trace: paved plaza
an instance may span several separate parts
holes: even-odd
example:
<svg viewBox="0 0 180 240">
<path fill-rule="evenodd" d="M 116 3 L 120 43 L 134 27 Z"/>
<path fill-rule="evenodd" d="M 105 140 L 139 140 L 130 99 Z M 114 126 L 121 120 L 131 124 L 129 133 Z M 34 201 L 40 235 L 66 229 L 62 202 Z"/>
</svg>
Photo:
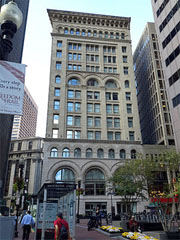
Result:
<svg viewBox="0 0 180 240">
<path fill-rule="evenodd" d="M 98 232 L 94 229 L 90 231 L 87 230 L 87 224 L 88 220 L 84 219 L 86 220 L 82 219 L 79 224 L 76 224 L 75 233 L 75 240 L 108 240 L 113 239 L 117 240 L 119 238 L 114 238 L 106 236 L 105 235 Z M 18 238 L 14 238 L 14 240 L 22 240 L 22 229 L 19 225 L 19 236 Z M 34 240 L 34 233 L 31 233 L 30 236 L 29 240 Z"/>
</svg>

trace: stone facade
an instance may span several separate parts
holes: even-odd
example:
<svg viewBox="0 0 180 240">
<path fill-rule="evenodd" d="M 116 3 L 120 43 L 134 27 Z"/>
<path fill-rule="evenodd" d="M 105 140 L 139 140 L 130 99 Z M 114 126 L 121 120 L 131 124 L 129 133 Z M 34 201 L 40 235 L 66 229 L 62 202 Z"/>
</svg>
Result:
<svg viewBox="0 0 180 240">
<path fill-rule="evenodd" d="M 180 0 L 171 0 L 167 1 L 163 0 L 157 1 L 151 0 L 153 9 L 155 23 L 159 44 L 162 60 L 162 64 L 165 76 L 165 80 L 171 116 L 175 140 L 176 147 L 177 151 L 180 151 L 180 63 L 180 30 L 179 32 L 180 26 L 179 20 L 180 4 Z"/>
<path fill-rule="evenodd" d="M 31 195 L 35 195 L 39 191 L 41 184 L 42 165 L 43 161 L 43 139 L 38 137 L 36 138 L 24 138 L 16 140 L 12 140 L 11 142 L 11 146 L 9 154 L 8 164 L 8 168 L 6 181 L 5 192 L 5 197 L 7 201 L 7 206 L 10 206 L 11 201 L 14 197 L 15 196 L 13 192 L 13 184 L 16 177 L 21 177 L 24 179 L 25 185 L 23 190 L 22 195 L 28 194 Z"/>
<path fill-rule="evenodd" d="M 155 144 L 174 145 L 174 138 L 169 107 L 165 82 L 158 42 L 157 35 L 154 23 L 147 23 L 133 55 L 135 75 L 135 80 L 137 84 L 137 90 L 138 106 L 140 118 L 141 131 L 142 135 L 142 140 L 144 144 Z"/>
</svg>

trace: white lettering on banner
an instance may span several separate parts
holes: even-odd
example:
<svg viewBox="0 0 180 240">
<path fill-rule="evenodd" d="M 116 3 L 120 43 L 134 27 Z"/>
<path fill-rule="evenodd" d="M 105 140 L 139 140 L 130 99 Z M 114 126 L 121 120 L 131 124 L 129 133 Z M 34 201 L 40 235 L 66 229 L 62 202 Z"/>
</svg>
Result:
<svg viewBox="0 0 180 240">
<path fill-rule="evenodd" d="M 17 115 L 22 115 L 23 99 L 24 93 L 24 89 L 25 69 L 25 65 L 17 63 L 2 61 L 0 61 L 0 113 L 10 114 Z"/>
</svg>

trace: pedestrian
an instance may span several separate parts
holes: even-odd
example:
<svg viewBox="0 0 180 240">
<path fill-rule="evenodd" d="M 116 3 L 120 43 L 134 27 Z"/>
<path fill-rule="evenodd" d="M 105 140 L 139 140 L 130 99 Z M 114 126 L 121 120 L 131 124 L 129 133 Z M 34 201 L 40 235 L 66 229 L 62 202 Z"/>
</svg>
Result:
<svg viewBox="0 0 180 240">
<path fill-rule="evenodd" d="M 135 232 L 137 232 L 138 228 L 138 222 L 136 221 L 134 216 L 132 216 L 129 221 L 129 227 L 130 231 Z"/>
<path fill-rule="evenodd" d="M 69 226 L 67 222 L 67 221 L 64 220 L 63 217 L 62 213 L 60 211 L 57 215 L 57 219 L 54 221 L 55 233 L 55 240 L 72 240 L 72 238 L 70 236 Z"/>
<path fill-rule="evenodd" d="M 32 228 L 35 224 L 33 218 L 30 214 L 31 214 L 31 211 L 28 211 L 26 215 L 24 215 L 24 217 L 22 219 L 21 224 L 23 228 L 23 235 L 22 240 L 29 240 L 29 236 L 31 231 L 31 226 Z"/>
</svg>

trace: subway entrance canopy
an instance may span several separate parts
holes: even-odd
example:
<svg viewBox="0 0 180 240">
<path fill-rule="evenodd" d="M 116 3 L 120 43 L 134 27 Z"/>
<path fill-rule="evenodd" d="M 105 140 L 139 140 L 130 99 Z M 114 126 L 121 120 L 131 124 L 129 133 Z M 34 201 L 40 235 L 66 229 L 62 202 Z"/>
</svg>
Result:
<svg viewBox="0 0 180 240">
<path fill-rule="evenodd" d="M 71 237 L 74 237 L 75 233 L 75 218 L 76 208 L 75 210 L 76 202 L 76 184 L 67 183 L 63 182 L 57 182 L 55 183 L 46 183 L 42 186 L 37 195 L 37 207 L 36 220 L 35 239 L 42 239 L 40 240 L 49 239 L 54 239 L 54 224 L 53 224 L 56 219 L 56 216 L 58 212 L 62 212 L 63 214 L 63 218 L 66 219 L 69 224 L 70 234 L 71 232 Z"/>
</svg>

